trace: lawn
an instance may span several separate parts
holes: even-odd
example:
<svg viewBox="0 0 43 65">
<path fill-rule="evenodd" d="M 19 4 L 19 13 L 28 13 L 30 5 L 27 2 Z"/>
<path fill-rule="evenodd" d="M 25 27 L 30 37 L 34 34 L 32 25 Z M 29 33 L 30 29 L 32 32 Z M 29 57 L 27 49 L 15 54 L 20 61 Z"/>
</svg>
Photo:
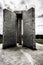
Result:
<svg viewBox="0 0 43 65">
<path fill-rule="evenodd" d="M 43 39 L 35 39 L 36 42 L 42 44 L 43 44 Z"/>
<path fill-rule="evenodd" d="M 43 44 L 43 39 L 37 39 L 36 37 L 35 42 L 42 44 Z M 0 35 L 0 43 L 2 43 L 3 38 L 4 37 Z"/>
<path fill-rule="evenodd" d="M 2 43 L 3 37 L 4 36 L 0 35 L 0 43 Z"/>
<path fill-rule="evenodd" d="M 0 43 L 2 43 L 2 39 L 0 39 Z"/>
</svg>

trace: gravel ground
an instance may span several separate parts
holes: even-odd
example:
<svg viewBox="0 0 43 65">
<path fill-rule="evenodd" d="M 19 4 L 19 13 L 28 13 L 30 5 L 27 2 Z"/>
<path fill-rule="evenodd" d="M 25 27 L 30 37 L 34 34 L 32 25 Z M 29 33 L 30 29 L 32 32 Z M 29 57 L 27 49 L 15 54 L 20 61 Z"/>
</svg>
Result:
<svg viewBox="0 0 43 65">
<path fill-rule="evenodd" d="M 19 47 L 11 48 L 3 50 L 2 48 L 2 44 L 0 44 L 0 65 L 43 65 L 43 45 L 41 45 L 37 43 L 36 44 L 37 50 L 32 50 L 28 48 L 23 47 L 25 48 L 21 47 Z"/>
</svg>

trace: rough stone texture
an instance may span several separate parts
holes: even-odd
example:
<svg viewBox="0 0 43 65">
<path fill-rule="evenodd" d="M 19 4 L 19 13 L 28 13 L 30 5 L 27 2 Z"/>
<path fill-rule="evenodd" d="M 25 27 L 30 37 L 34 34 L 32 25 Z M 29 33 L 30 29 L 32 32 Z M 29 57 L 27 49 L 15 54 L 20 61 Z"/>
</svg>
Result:
<svg viewBox="0 0 43 65">
<path fill-rule="evenodd" d="M 21 44 L 21 20 L 20 15 L 22 14 L 17 14 L 17 43 Z"/>
<path fill-rule="evenodd" d="M 4 12 L 3 18 L 4 16 L 3 28 L 3 48 L 11 47 L 12 46 L 16 46 L 16 17 L 15 13 L 13 13 L 10 11 L 6 9 L 4 9 L 3 14 Z"/>
<path fill-rule="evenodd" d="M 37 44 L 36 43 L 37 50 L 34 51 L 28 48 L 18 47 L 11 48 L 3 50 L 2 47 L 1 43 L 0 45 L 0 65 L 43 65 L 43 45 Z"/>
<path fill-rule="evenodd" d="M 23 46 L 25 46 L 35 49 L 35 12 L 34 8 L 32 8 L 27 11 L 23 12 Z"/>
<path fill-rule="evenodd" d="M 12 47 L 12 46 L 16 46 L 16 42 L 17 43 L 21 44 L 21 19 L 23 19 L 23 40 L 23 46 L 25 46 L 35 49 L 35 47 L 36 47 L 34 43 L 35 43 L 34 39 L 35 41 L 35 12 L 34 8 L 32 8 L 27 11 L 23 11 L 22 15 L 23 15 L 23 18 L 22 17 L 21 15 L 17 13 L 19 15 L 17 16 L 15 15 L 17 14 L 6 9 L 2 12 L 4 12 L 3 18 L 4 17 L 3 30 L 3 48 Z M 18 17 L 18 22 L 17 20 Z M 19 20 L 19 18 L 20 18 L 20 19 Z"/>
</svg>

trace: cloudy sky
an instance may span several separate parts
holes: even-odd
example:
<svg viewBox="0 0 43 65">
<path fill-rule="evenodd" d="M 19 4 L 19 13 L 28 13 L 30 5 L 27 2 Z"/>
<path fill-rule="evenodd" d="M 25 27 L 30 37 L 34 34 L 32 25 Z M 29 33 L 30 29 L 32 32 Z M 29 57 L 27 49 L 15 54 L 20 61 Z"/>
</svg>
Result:
<svg viewBox="0 0 43 65">
<path fill-rule="evenodd" d="M 2 8 L 8 8 L 8 6 L 11 11 L 18 10 L 26 9 L 26 10 L 32 7 L 32 6 L 35 7 L 35 34 L 43 34 L 43 0 L 0 0 L 0 6 L 2 6 Z M 3 34 L 3 15 L 2 17 L 3 14 L 1 9 L 0 14 L 0 34 Z"/>
</svg>

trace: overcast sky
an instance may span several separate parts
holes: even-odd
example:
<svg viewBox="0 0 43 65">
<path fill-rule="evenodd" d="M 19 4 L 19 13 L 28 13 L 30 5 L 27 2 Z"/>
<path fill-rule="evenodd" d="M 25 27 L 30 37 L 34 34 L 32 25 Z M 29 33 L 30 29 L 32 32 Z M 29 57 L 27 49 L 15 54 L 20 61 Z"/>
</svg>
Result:
<svg viewBox="0 0 43 65">
<path fill-rule="evenodd" d="M 39 34 L 43 34 L 43 17 L 39 17 L 41 18 L 37 17 L 43 15 L 43 0 L 0 0 L 0 5 L 2 5 L 2 8 L 5 8 L 5 4 L 7 8 L 8 6 L 12 11 L 22 9 L 28 9 L 33 6 L 34 8 L 35 6 L 35 30 L 36 32 L 34 33 Z M 0 33 L 3 34 L 3 19 L 2 18 L 4 17 L 1 17 L 2 15 L 1 11 L 0 10 Z"/>
<path fill-rule="evenodd" d="M 35 7 L 35 9 L 36 13 L 35 11 L 36 16 L 39 15 L 43 14 L 43 0 L 18 0 L 20 1 L 16 0 L 0 0 L 1 5 L 2 3 L 3 8 L 5 3 L 6 7 L 8 6 L 13 10 L 17 9 L 21 9 L 24 8 L 25 9 L 27 5 L 27 7 L 28 9 L 33 6 Z M 23 7 L 22 8 L 22 6 L 23 6 Z"/>
</svg>

